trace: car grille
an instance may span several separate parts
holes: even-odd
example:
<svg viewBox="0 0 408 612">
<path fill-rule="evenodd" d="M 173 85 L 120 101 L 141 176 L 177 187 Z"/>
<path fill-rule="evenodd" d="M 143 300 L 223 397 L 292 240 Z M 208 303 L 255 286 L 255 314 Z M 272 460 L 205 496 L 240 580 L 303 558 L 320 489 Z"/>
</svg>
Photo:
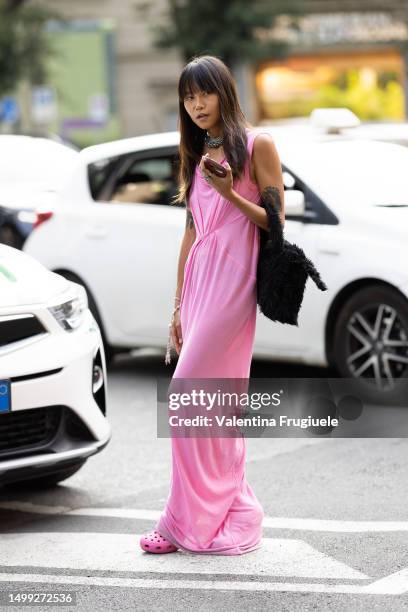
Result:
<svg viewBox="0 0 408 612">
<path fill-rule="evenodd" d="M 36 316 L 32 314 L 20 314 L 16 315 L 0 316 L 0 350 L 10 347 L 13 343 L 31 339 L 46 332 L 46 330 L 42 324 Z"/>
<path fill-rule="evenodd" d="M 10 451 L 27 449 L 40 446 L 42 447 L 54 438 L 57 432 L 61 421 L 62 411 L 62 406 L 57 406 L 53 407 L 43 407 L 34 409 L 12 412 L 0 415 L 0 457 L 10 453 Z"/>
</svg>

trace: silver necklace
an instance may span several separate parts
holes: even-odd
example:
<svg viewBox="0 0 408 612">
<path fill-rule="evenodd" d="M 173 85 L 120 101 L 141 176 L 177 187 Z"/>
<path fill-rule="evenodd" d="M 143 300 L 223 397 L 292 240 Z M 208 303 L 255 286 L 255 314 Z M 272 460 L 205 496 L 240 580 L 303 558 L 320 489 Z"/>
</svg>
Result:
<svg viewBox="0 0 408 612">
<path fill-rule="evenodd" d="M 224 138 L 224 136 L 220 136 L 218 137 L 212 138 L 208 132 L 207 130 L 206 133 L 204 140 L 205 140 L 206 147 L 207 146 L 210 148 L 217 148 L 221 146 L 223 142 Z"/>
</svg>

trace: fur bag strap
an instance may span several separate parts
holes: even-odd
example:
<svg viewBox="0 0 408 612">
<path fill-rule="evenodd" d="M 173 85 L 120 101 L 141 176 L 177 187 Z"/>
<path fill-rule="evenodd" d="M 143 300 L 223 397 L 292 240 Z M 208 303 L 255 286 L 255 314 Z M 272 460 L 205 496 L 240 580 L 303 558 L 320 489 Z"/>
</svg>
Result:
<svg viewBox="0 0 408 612">
<path fill-rule="evenodd" d="M 279 214 L 276 208 L 274 188 L 268 186 L 263 190 L 260 205 L 267 211 L 269 226 L 269 231 L 262 230 L 268 236 L 267 240 L 271 242 L 268 246 L 273 254 L 282 251 L 284 242 L 283 229 Z"/>
</svg>

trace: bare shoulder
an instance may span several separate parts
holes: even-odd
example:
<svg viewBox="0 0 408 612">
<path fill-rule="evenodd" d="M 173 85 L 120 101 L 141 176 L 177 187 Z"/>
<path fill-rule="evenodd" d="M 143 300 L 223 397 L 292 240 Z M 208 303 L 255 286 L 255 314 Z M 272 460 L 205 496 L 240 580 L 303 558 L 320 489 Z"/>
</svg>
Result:
<svg viewBox="0 0 408 612">
<path fill-rule="evenodd" d="M 253 155 L 253 162 L 255 173 L 256 174 L 264 169 L 274 167 L 277 171 L 281 166 L 281 162 L 273 137 L 268 133 L 261 132 L 254 138 Z"/>
<path fill-rule="evenodd" d="M 277 151 L 274 140 L 271 134 L 266 132 L 260 132 L 255 135 L 254 141 L 253 150 L 254 155 L 258 156 L 269 155 L 277 155 Z"/>
<path fill-rule="evenodd" d="M 266 187 L 273 187 L 279 195 L 280 200 L 283 202 L 284 196 L 284 189 L 282 171 L 282 166 L 273 137 L 268 133 L 261 132 L 255 137 L 253 151 L 253 155 L 254 175 L 261 194 Z"/>
</svg>

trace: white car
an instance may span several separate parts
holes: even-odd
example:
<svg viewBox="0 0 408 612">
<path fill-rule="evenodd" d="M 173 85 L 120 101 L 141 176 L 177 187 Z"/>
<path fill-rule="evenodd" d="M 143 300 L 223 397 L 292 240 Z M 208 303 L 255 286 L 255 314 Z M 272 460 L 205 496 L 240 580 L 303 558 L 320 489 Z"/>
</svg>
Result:
<svg viewBox="0 0 408 612">
<path fill-rule="evenodd" d="M 276 142 L 284 170 L 285 194 L 285 238 L 301 246 L 315 264 L 329 290 L 321 293 L 312 282 L 308 282 L 297 327 L 273 323 L 259 312 L 253 356 L 322 366 L 334 365 L 343 377 L 358 378 L 363 389 L 376 398 L 392 401 L 407 390 L 408 348 L 408 177 L 408 149 L 396 144 L 334 136 L 296 139 L 285 137 L 285 131 L 266 127 Z M 85 286 L 96 319 L 100 325 L 110 359 L 115 350 L 144 346 L 165 347 L 176 280 L 177 260 L 185 223 L 184 207 L 169 205 L 170 197 L 175 191 L 179 133 L 175 131 L 131 138 L 89 147 L 80 152 L 76 171 L 60 197 L 57 211 L 37 227 L 23 248 L 47 267 Z"/>
<path fill-rule="evenodd" d="M 78 151 L 67 145 L 47 138 L 9 134 L 0 136 L 0 242 L 16 248 L 20 248 L 31 231 L 37 219 L 36 209 L 40 211 L 43 207 L 47 210 L 53 206 L 56 194 L 68 177 L 77 158 Z"/>
<path fill-rule="evenodd" d="M 14 483 L 40 485 L 52 485 L 74 474 L 90 456 L 102 450 L 111 437 L 111 428 L 106 416 L 106 364 L 100 331 L 88 307 L 86 293 L 83 288 L 48 270 L 33 258 L 19 250 L 0 244 L 0 485 Z"/>
</svg>

